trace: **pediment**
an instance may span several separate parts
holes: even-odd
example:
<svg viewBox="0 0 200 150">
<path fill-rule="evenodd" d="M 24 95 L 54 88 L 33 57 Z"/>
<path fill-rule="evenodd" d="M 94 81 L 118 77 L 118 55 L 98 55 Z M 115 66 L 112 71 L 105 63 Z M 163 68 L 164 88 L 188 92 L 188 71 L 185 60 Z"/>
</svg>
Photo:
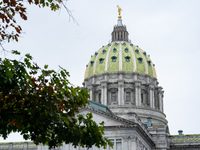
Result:
<svg viewBox="0 0 200 150">
<path fill-rule="evenodd" d="M 123 126 L 132 125 L 136 125 L 136 123 L 132 121 L 127 120 L 123 118 L 117 116 L 113 114 L 107 113 L 96 109 L 88 106 L 87 106 L 84 108 L 80 109 L 79 115 L 80 114 L 86 115 L 88 113 L 92 113 L 93 115 L 93 120 L 98 123 L 102 123 L 100 122 L 104 121 L 104 126 Z"/>
</svg>

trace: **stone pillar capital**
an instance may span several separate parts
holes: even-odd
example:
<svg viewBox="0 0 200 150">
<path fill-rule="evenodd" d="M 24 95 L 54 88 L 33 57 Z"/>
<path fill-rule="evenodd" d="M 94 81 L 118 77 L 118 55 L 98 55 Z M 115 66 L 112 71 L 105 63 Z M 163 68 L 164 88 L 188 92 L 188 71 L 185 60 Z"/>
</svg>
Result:
<svg viewBox="0 0 200 150">
<path fill-rule="evenodd" d="M 149 85 L 149 89 L 152 90 L 154 89 L 154 86 L 153 85 Z"/>
<path fill-rule="evenodd" d="M 101 86 L 106 86 L 107 88 L 107 84 L 108 82 L 104 80 L 102 81 L 101 82 Z"/>
</svg>

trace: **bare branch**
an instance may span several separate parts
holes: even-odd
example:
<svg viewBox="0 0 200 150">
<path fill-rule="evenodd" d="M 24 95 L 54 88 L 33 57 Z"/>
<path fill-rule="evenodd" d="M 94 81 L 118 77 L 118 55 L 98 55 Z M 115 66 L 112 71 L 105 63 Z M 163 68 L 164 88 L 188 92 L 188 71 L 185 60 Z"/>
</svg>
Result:
<svg viewBox="0 0 200 150">
<path fill-rule="evenodd" d="M 61 2 L 63 6 L 66 10 L 69 16 L 69 22 L 71 17 L 73 21 L 73 22 L 77 24 L 78 25 L 79 25 L 75 18 L 74 18 L 72 13 L 70 9 L 69 11 L 69 8 L 62 2 L 64 1 Z"/>
</svg>

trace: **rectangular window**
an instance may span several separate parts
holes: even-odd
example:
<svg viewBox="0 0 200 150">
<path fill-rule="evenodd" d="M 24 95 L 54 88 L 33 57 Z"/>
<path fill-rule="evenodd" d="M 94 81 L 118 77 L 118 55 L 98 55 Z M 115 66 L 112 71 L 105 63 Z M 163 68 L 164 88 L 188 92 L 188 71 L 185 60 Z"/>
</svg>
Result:
<svg viewBox="0 0 200 150">
<path fill-rule="evenodd" d="M 99 94 L 99 103 L 101 103 L 101 94 Z"/>
<path fill-rule="evenodd" d="M 130 92 L 126 92 L 126 101 L 130 101 L 131 99 L 131 93 Z"/>
<path fill-rule="evenodd" d="M 144 96 L 142 92 L 141 94 L 141 103 L 145 102 L 144 101 Z"/>
<path fill-rule="evenodd" d="M 116 96 L 116 92 L 112 92 L 111 95 L 111 99 L 112 101 L 116 101 L 117 97 Z"/>
<path fill-rule="evenodd" d="M 122 150 L 123 148 L 123 144 L 122 146 L 123 142 L 121 138 L 117 138 L 119 139 L 109 139 L 113 144 L 113 148 L 109 147 L 109 149 L 107 150 Z"/>
</svg>

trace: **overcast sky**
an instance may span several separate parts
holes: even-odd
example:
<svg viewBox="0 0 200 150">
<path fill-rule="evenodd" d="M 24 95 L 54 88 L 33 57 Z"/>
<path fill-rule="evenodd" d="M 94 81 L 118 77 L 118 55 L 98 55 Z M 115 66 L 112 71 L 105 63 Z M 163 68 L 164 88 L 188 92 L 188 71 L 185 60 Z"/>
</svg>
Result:
<svg viewBox="0 0 200 150">
<path fill-rule="evenodd" d="M 69 9 L 72 10 L 73 15 L 79 25 L 73 23 L 72 18 L 69 22 L 69 17 L 64 8 L 56 12 L 52 12 L 48 9 L 33 7 L 28 6 L 28 21 L 20 21 L 23 28 L 24 32 L 18 43 L 4 44 L 4 47 L 9 50 L 16 49 L 24 53 L 29 53 L 34 57 L 34 61 L 41 65 L 47 64 L 52 68 L 57 70 L 59 65 L 68 70 L 71 76 L 70 81 L 75 85 L 82 86 L 85 68 L 91 57 L 98 49 L 107 44 L 111 38 L 111 34 L 113 27 L 117 22 L 117 18 L 118 14 L 116 4 L 122 8 L 122 16 L 123 24 L 125 24 L 129 33 L 129 38 L 133 44 L 138 45 L 149 54 L 156 68 L 159 84 L 164 90 L 164 109 L 171 134 L 176 134 L 179 129 L 183 130 L 184 134 L 200 134 L 200 116 L 200 97 L 199 93 L 200 77 L 200 52 L 199 48 L 200 38 L 200 0 L 109 0 L 69 0 L 66 4 Z M 24 140 L 13 133 L 6 141 L 22 141 Z M 0 141 L 3 141 L 1 137 Z"/>
</svg>

